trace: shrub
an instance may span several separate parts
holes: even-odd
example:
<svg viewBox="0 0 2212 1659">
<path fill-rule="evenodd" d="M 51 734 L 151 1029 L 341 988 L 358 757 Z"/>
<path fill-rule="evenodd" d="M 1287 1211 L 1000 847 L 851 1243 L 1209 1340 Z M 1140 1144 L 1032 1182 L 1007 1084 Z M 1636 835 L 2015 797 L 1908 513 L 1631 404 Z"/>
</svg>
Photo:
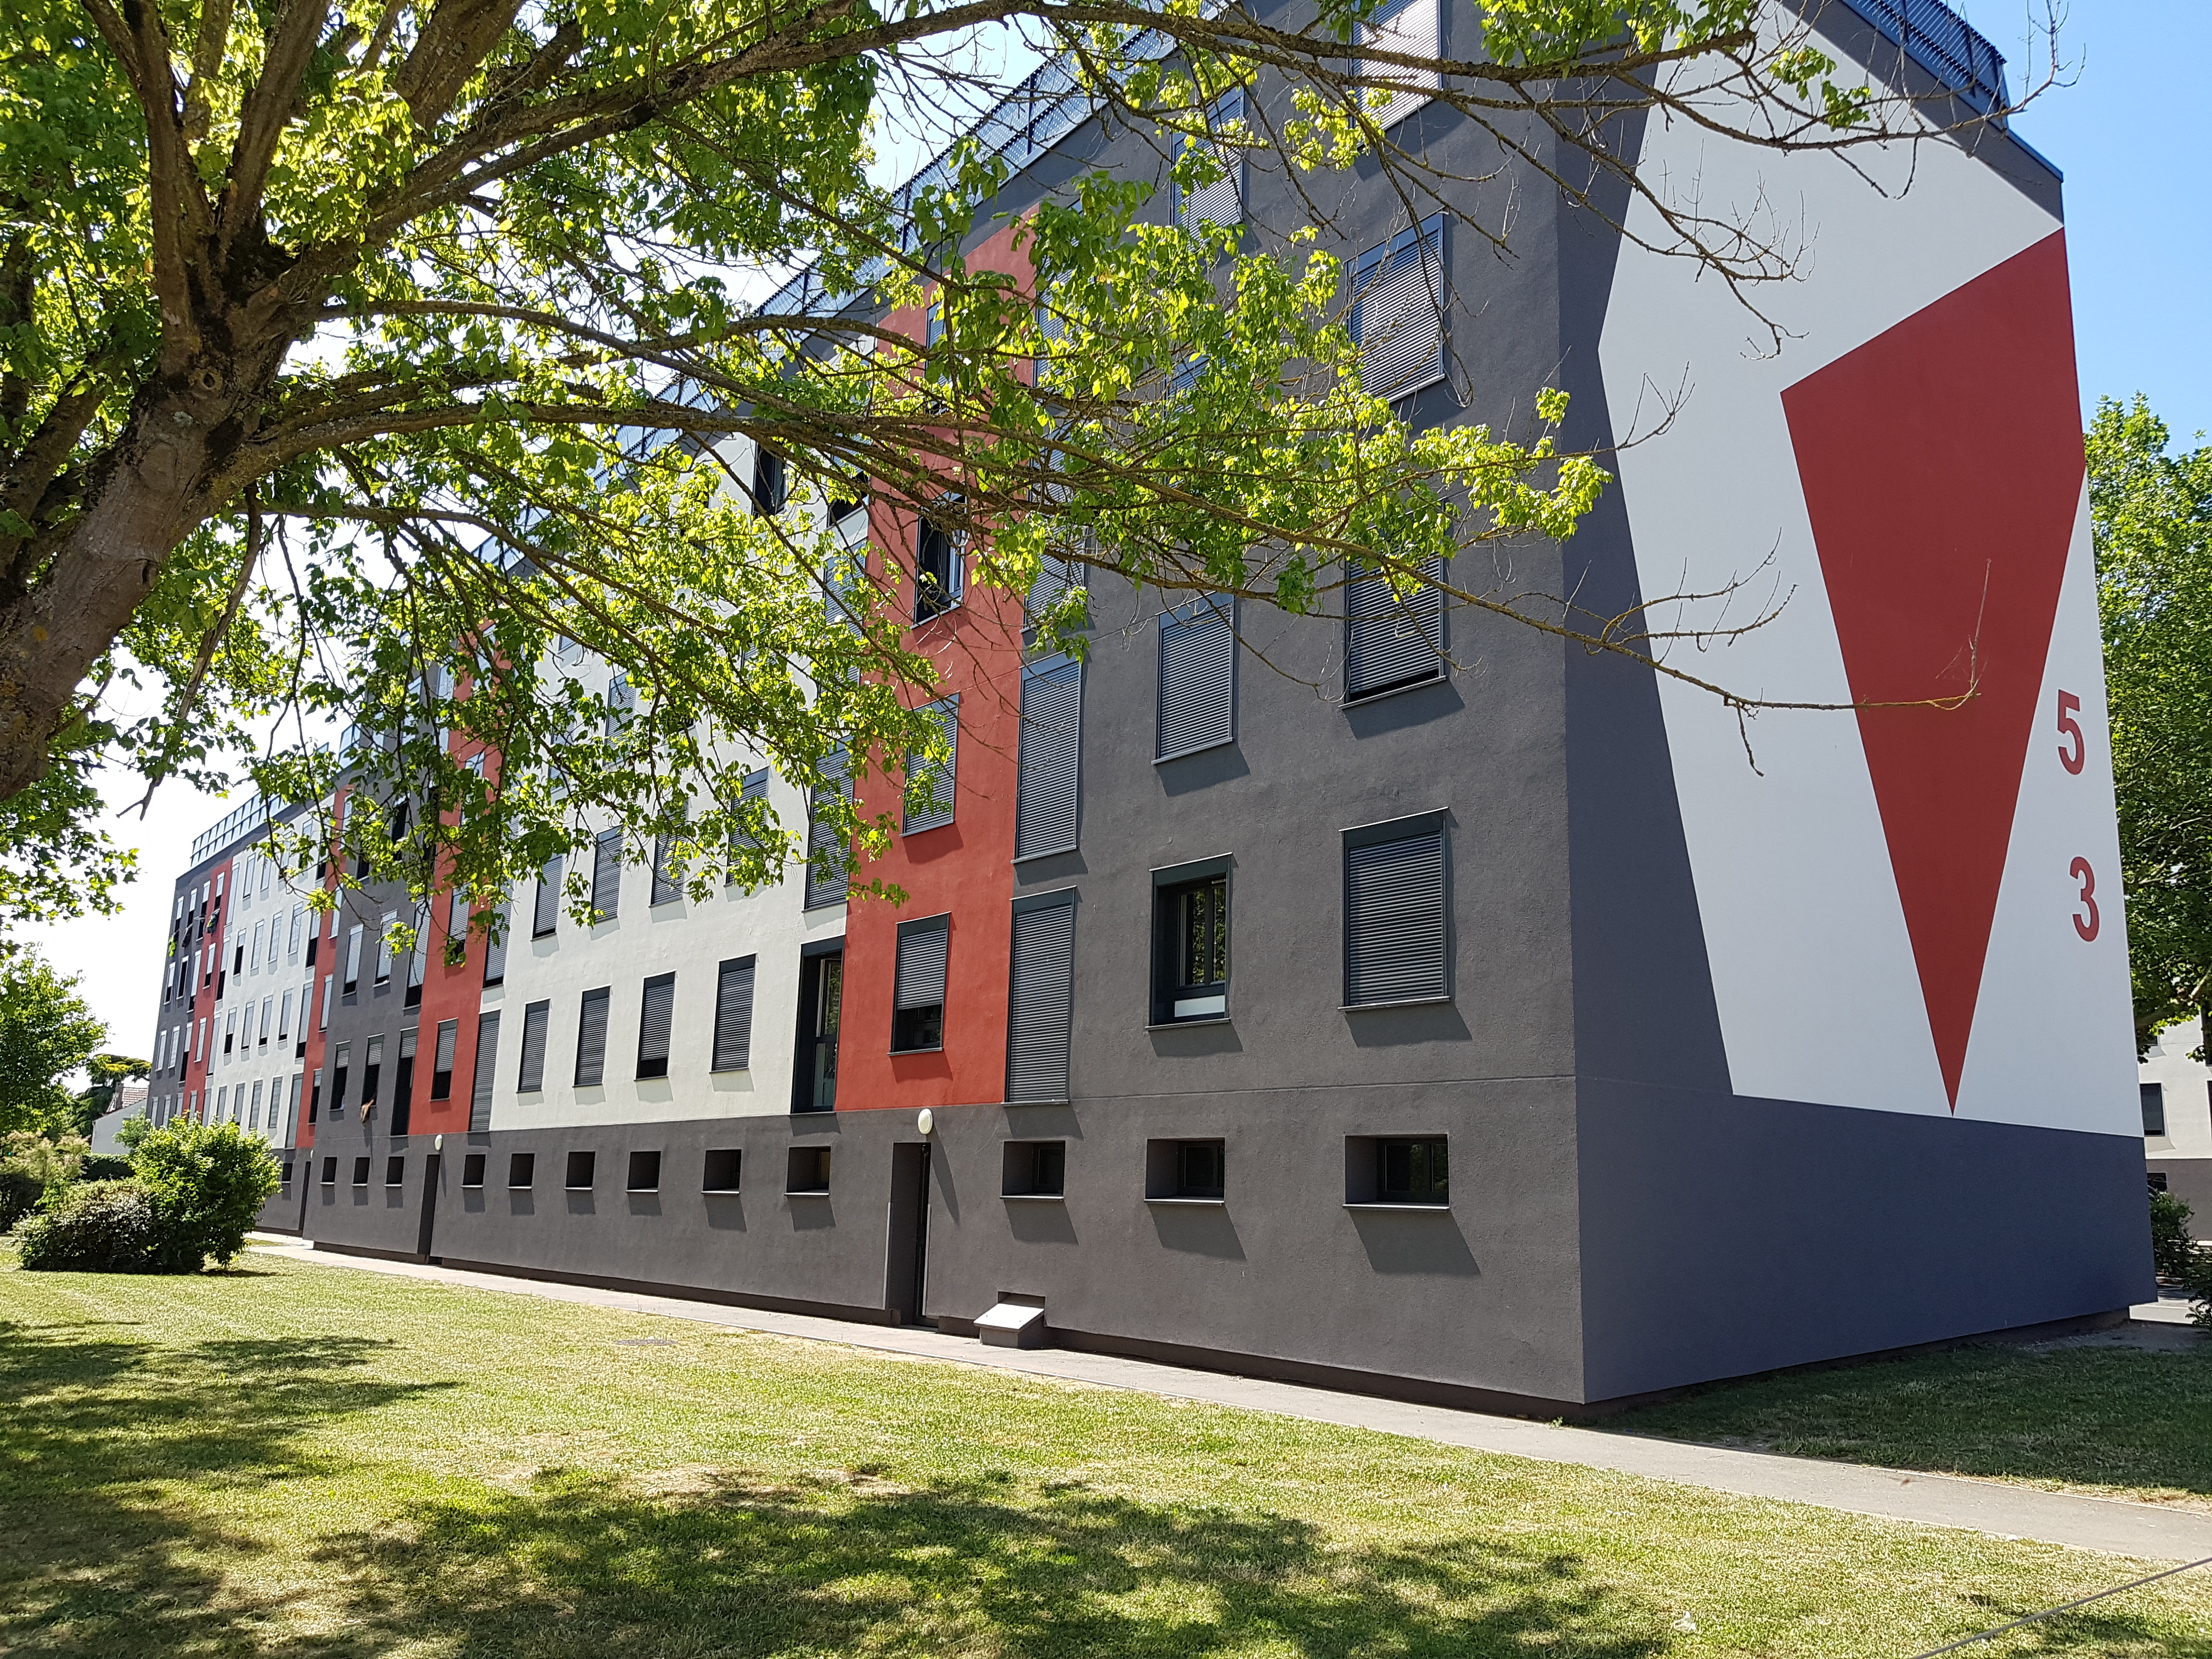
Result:
<svg viewBox="0 0 2212 1659">
<path fill-rule="evenodd" d="M 53 1139 L 35 1131 L 18 1130 L 0 1136 L 0 1231 L 3 1231 L 37 1206 L 45 1195 L 59 1192 L 82 1176 L 82 1159 L 89 1144 L 82 1139 L 66 1135 Z"/>
<path fill-rule="evenodd" d="M 23 1268 L 34 1270 L 112 1272 L 146 1271 L 151 1267 L 158 1223 L 155 1204 L 144 1188 L 134 1180 L 82 1184 L 67 1189 L 15 1230 Z"/>
<path fill-rule="evenodd" d="M 86 1182 L 123 1180 L 131 1178 L 134 1172 L 131 1158 L 127 1155 L 88 1153 L 82 1158 L 77 1178 Z"/>
<path fill-rule="evenodd" d="M 281 1167 L 265 1144 L 232 1122 L 211 1126 L 183 1120 L 143 1135 L 132 1158 L 137 1178 L 152 1200 L 157 1219 L 152 1256 L 156 1271 L 195 1272 L 211 1256 L 226 1266 L 243 1249 L 245 1234 L 256 1223 L 260 1208 L 281 1184 Z"/>
<path fill-rule="evenodd" d="M 2186 1276 L 2196 1249 L 2190 1224 L 2192 1218 L 2191 1207 L 2170 1193 L 2153 1188 L 2149 1194 L 2151 1234 L 2155 1273 L 2160 1278 L 2178 1280 Z"/>
</svg>

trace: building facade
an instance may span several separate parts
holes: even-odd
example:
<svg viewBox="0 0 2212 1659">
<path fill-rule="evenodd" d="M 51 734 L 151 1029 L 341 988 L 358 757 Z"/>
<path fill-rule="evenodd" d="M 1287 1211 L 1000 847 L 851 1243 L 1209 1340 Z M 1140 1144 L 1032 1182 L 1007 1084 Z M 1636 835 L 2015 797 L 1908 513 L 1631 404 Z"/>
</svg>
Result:
<svg viewBox="0 0 2212 1659">
<path fill-rule="evenodd" d="M 325 1245 L 968 1331 L 1011 1322 L 1065 1343 L 1455 1400 L 1575 1410 L 1706 1379 L 2118 1311 L 2152 1291 L 2058 175 L 2000 127 L 1844 161 L 1751 153 L 1657 125 L 1640 134 L 1646 168 L 1753 214 L 1786 193 L 1809 227 L 1799 278 L 1765 298 L 1785 347 L 1758 349 L 1753 313 L 1680 258 L 1645 201 L 1575 210 L 1524 176 L 1511 262 L 1357 168 L 1336 216 L 1367 368 L 1418 423 L 1512 422 L 1546 384 L 1573 394 L 1570 445 L 1616 451 L 1617 482 L 1577 537 L 1452 574 L 1463 589 L 1574 595 L 1594 614 L 1748 581 L 1760 627 L 1666 652 L 1670 666 L 1784 704 L 1745 719 L 1696 684 L 1486 613 L 1352 584 L 1342 618 L 1299 618 L 1137 590 L 1089 572 L 1089 648 L 1079 661 L 1025 648 L 1020 605 L 966 583 L 962 549 L 879 504 L 852 526 L 879 566 L 932 577 L 912 641 L 937 660 L 953 758 L 925 800 L 895 803 L 903 831 L 878 871 L 908 895 L 896 909 L 798 871 L 773 890 L 694 899 L 605 837 L 586 926 L 549 900 L 563 872 L 512 895 L 505 939 L 449 966 L 436 946 L 465 919 L 425 915 L 426 958 L 394 963 L 374 944 L 401 902 L 356 892 L 297 949 L 296 902 L 228 845 L 179 878 L 173 1069 L 155 1080 L 176 1110 L 263 1113 L 297 1167 L 270 1215 Z M 2002 68 L 1971 30 L 1900 46 L 1885 0 L 1819 8 L 1832 52 L 1896 82 L 1985 104 Z M 1015 170 L 997 211 L 1018 216 L 1079 163 L 1158 168 L 1155 154 L 1064 112 L 1006 141 Z M 1461 178 L 1492 177 L 1498 153 L 1448 109 L 1405 100 L 1392 138 Z M 1157 210 L 1297 223 L 1291 184 L 1255 161 L 1222 192 Z M 1409 7 L 1397 21 L 1455 55 L 1455 13 Z M 807 804 L 763 765 L 757 783 L 793 823 Z"/>
</svg>

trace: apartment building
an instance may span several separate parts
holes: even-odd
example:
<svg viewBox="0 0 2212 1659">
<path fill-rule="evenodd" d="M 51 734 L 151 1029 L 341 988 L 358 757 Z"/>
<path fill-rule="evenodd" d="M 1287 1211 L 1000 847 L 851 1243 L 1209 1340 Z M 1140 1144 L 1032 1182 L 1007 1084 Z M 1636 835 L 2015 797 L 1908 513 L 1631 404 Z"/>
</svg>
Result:
<svg viewBox="0 0 2212 1659">
<path fill-rule="evenodd" d="M 920 583 L 913 641 L 945 667 L 937 704 L 955 752 L 925 797 L 884 800 L 902 830 L 878 870 L 909 896 L 895 909 L 809 873 L 698 901 L 609 826 L 591 857 L 592 920 L 562 912 L 559 868 L 512 894 L 503 941 L 442 958 L 466 918 L 429 909 L 422 954 L 395 963 L 376 944 L 404 900 L 356 892 L 295 951 L 295 897 L 264 884 L 240 830 L 179 881 L 172 1108 L 263 1115 L 299 1167 L 270 1212 L 324 1246 L 1142 1354 L 1449 1400 L 1573 1411 L 1711 1378 L 2123 1310 L 2151 1286 L 2058 174 L 2002 129 L 1853 161 L 1750 154 L 1655 127 L 1646 167 L 1746 209 L 1787 198 L 1818 241 L 1798 280 L 1763 296 L 1788 343 L 1758 349 L 1750 314 L 1624 199 L 1616 231 L 1524 176 L 1512 260 L 1356 169 L 1337 215 L 1367 374 L 1419 423 L 1510 422 L 1545 384 L 1573 393 L 1572 445 L 1609 447 L 1650 431 L 1655 387 L 1684 388 L 1664 436 L 1619 451 L 1616 483 L 1582 532 L 1458 585 L 1567 593 L 1599 612 L 1753 577 L 1775 613 L 1747 635 L 1668 659 L 1751 695 L 1835 708 L 1738 714 L 1696 685 L 1484 612 L 1353 581 L 1341 619 L 1300 619 L 1133 589 L 1091 570 L 1087 653 L 1040 659 L 1013 600 L 969 585 L 966 549 L 881 502 L 840 528 Z M 2002 61 L 1942 7 L 1853 0 L 1817 12 L 1837 56 L 1979 108 L 2002 87 Z M 1158 169 L 1152 152 L 1104 132 L 1048 71 L 995 121 L 1013 172 L 996 212 L 1018 216 L 1077 162 Z M 1442 107 L 1406 98 L 1392 137 L 1467 179 L 1495 173 L 1498 152 Z M 1297 223 L 1288 182 L 1255 161 L 1221 189 L 1157 210 Z M 1454 51 L 1460 15 L 1417 1 L 1385 21 Z M 763 763 L 752 782 L 794 824 L 808 805 Z"/>
</svg>

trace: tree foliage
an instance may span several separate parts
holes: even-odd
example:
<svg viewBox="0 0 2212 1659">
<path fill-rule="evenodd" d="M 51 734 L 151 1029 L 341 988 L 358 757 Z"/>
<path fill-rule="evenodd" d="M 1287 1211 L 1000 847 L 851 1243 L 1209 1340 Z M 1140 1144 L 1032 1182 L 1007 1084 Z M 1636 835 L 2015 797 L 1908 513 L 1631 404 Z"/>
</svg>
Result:
<svg viewBox="0 0 2212 1659">
<path fill-rule="evenodd" d="M 2172 453 L 2169 431 L 2139 394 L 2130 404 L 2100 399 L 2087 439 L 2090 500 L 2096 547 L 2136 1020 L 2141 1043 L 2166 1024 L 2201 1013 L 2212 999 L 2212 447 Z"/>
<path fill-rule="evenodd" d="M 1606 481 L 1597 457 L 1565 452 L 1558 393 L 1470 385 L 1467 395 L 1521 420 L 1423 431 L 1358 387 L 1319 179 L 1370 158 L 1411 213 L 1447 202 L 1503 249 L 1512 197 L 1438 167 L 1377 125 L 1378 100 L 1418 88 L 1494 147 L 1494 167 L 1620 224 L 1620 199 L 1653 209 L 1644 240 L 1750 294 L 1793 273 L 1789 247 L 1636 170 L 1635 124 L 1665 118 L 1780 153 L 1928 137 L 1960 115 L 1842 73 L 1796 15 L 1742 0 L 1474 0 L 1485 48 L 1444 61 L 1357 34 L 1376 0 L 1332 0 L 1300 12 L 1114 0 L 984 0 L 788 6 L 763 0 L 15 0 L 0 24 L 0 915 L 100 902 L 117 867 L 76 884 L 95 768 L 223 781 L 240 761 L 274 799 L 321 799 L 346 764 L 362 779 L 343 836 L 371 868 L 493 896 L 605 823 L 677 842 L 702 884 L 728 848 L 745 883 L 774 879 L 804 840 L 735 786 L 764 759 L 870 846 L 885 836 L 826 783 L 942 743 L 915 709 L 935 674 L 910 641 L 911 569 L 857 569 L 820 507 L 866 489 L 894 543 L 926 512 L 975 534 L 986 584 L 1019 595 L 1055 550 L 1134 580 L 1324 613 L 1352 568 L 1420 582 L 1425 557 L 1500 539 L 1569 536 Z M 1081 169 L 1016 230 L 1008 258 L 969 262 L 1013 163 L 972 131 L 910 188 L 880 181 L 878 149 L 904 120 L 949 134 L 1012 84 L 962 64 L 980 29 L 1013 41 L 1107 127 L 1158 155 L 1152 176 Z M 1240 155 L 1292 183 L 1312 222 L 1235 234 L 1163 211 Z M 1491 592 L 1477 576 L 1453 592 L 1601 648 L 1649 657 L 1637 620 L 1582 618 L 1567 599 Z M 768 445 L 796 477 L 797 512 L 750 511 L 732 440 Z M 572 642 L 617 666 L 639 694 L 615 719 L 572 669 Z M 325 715 L 370 735 L 343 757 L 300 735 Z M 457 731 L 506 758 L 475 772 L 443 740 Z M 253 737 L 280 710 L 301 718 L 270 750 Z M 888 326 L 933 299 L 941 328 Z"/>
<path fill-rule="evenodd" d="M 79 1098 L 62 1080 L 83 1066 L 107 1039 L 107 1030 L 77 992 L 77 977 L 61 975 L 33 951 L 19 947 L 0 955 L 0 1133 L 22 1130 L 54 1134 L 81 1130 Z"/>
</svg>

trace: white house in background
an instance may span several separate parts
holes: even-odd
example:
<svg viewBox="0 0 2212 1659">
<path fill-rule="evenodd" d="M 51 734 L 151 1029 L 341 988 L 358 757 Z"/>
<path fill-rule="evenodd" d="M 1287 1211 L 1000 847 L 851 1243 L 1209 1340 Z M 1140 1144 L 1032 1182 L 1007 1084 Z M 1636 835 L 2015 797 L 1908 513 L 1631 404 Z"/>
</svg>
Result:
<svg viewBox="0 0 2212 1659">
<path fill-rule="evenodd" d="M 119 1088 L 108 1110 L 94 1121 L 90 1133 L 91 1152 L 100 1154 L 114 1154 L 123 1150 L 117 1139 L 117 1133 L 126 1120 L 146 1115 L 149 1092 L 149 1085 L 143 1081 L 125 1083 Z"/>
<path fill-rule="evenodd" d="M 2199 1236 L 2212 1237 L 2212 1069 L 2191 1055 L 2200 1053 L 2203 1037 L 2202 1020 L 2193 1019 L 2165 1028 L 2148 1051 L 2140 1067 L 2147 1167 L 2151 1186 L 2172 1192 L 2196 1211 Z"/>
</svg>

